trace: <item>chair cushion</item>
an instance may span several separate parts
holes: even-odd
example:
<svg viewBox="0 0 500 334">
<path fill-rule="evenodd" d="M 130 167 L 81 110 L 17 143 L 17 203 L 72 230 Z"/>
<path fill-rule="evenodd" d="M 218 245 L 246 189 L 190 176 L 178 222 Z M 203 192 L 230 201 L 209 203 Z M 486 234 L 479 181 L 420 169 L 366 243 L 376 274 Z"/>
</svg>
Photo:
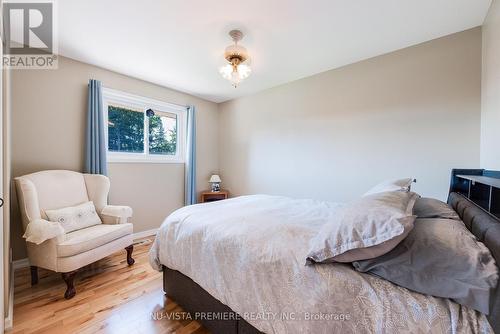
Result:
<svg viewBox="0 0 500 334">
<path fill-rule="evenodd" d="M 93 226 L 66 234 L 66 239 L 61 243 L 57 245 L 57 249 L 58 257 L 64 257 L 73 256 L 98 247 L 124 236 L 133 233 L 133 225 L 129 222 L 124 224 L 110 225 L 102 224 Z"/>
</svg>

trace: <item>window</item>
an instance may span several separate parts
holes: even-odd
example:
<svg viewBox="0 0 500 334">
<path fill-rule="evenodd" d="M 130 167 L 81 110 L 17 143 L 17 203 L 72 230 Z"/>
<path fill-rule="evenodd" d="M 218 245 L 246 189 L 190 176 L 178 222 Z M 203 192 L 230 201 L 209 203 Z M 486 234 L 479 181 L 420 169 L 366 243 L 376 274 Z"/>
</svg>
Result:
<svg viewBox="0 0 500 334">
<path fill-rule="evenodd" d="M 128 107 L 123 107 L 116 104 L 108 104 L 107 110 L 108 112 L 108 140 L 107 140 L 109 152 L 143 153 L 144 153 L 144 113 L 140 110 L 135 110 Z"/>
<path fill-rule="evenodd" d="M 170 104 L 103 88 L 103 101 L 106 129 L 106 138 L 109 162 L 184 162 L 184 134 L 186 111 L 185 107 Z"/>
</svg>

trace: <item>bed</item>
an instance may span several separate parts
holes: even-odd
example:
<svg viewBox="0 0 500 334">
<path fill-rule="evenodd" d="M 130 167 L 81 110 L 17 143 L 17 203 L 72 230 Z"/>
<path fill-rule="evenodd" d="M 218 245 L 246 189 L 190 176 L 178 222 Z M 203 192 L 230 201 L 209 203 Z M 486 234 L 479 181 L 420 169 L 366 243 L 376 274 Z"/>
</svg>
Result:
<svg viewBox="0 0 500 334">
<path fill-rule="evenodd" d="M 219 202 L 185 207 L 170 215 L 160 229 L 150 253 L 150 261 L 155 268 L 163 271 L 165 293 L 214 333 L 366 333 L 381 332 L 402 333 L 427 332 L 432 333 L 463 332 L 490 333 L 493 329 L 499 334 L 500 302 L 499 292 L 495 291 L 489 317 L 447 299 L 434 297 L 410 291 L 373 275 L 356 272 L 347 264 L 305 266 L 308 243 L 324 220 L 342 208 L 341 204 L 309 200 L 295 200 L 283 197 L 256 195 L 241 197 Z M 448 200 L 469 229 L 488 247 L 499 264 L 500 258 L 500 222 L 464 196 L 452 191 Z"/>
</svg>

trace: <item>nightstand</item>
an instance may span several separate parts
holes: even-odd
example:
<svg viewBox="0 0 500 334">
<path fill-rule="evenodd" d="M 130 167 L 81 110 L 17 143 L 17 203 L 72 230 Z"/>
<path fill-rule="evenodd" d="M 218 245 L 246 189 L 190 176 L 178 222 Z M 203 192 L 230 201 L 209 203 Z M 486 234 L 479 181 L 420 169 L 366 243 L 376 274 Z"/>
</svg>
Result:
<svg viewBox="0 0 500 334">
<path fill-rule="evenodd" d="M 222 190 L 218 192 L 206 191 L 202 192 L 200 198 L 200 202 L 202 203 L 215 201 L 227 199 L 228 197 L 228 191 L 224 190 Z"/>
</svg>

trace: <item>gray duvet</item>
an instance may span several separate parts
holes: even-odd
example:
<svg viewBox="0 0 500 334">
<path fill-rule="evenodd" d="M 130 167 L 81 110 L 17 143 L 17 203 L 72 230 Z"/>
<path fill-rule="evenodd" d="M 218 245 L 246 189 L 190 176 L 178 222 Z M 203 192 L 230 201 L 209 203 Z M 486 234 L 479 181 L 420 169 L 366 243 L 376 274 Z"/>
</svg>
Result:
<svg viewBox="0 0 500 334">
<path fill-rule="evenodd" d="M 214 297 L 242 316 L 252 325 L 261 331 L 270 333 L 492 333 L 491 327 L 483 314 L 458 304 L 448 299 L 437 298 L 410 291 L 383 279 L 367 274 L 357 272 L 348 264 L 323 264 L 306 266 L 305 261 L 309 248 L 309 243 L 323 224 L 328 223 L 341 208 L 339 204 L 309 200 L 295 200 L 283 197 L 256 195 L 236 198 L 225 201 L 189 206 L 178 210 L 169 216 L 161 226 L 150 253 L 150 262 L 153 267 L 160 270 L 162 264 L 191 278 Z"/>
</svg>

